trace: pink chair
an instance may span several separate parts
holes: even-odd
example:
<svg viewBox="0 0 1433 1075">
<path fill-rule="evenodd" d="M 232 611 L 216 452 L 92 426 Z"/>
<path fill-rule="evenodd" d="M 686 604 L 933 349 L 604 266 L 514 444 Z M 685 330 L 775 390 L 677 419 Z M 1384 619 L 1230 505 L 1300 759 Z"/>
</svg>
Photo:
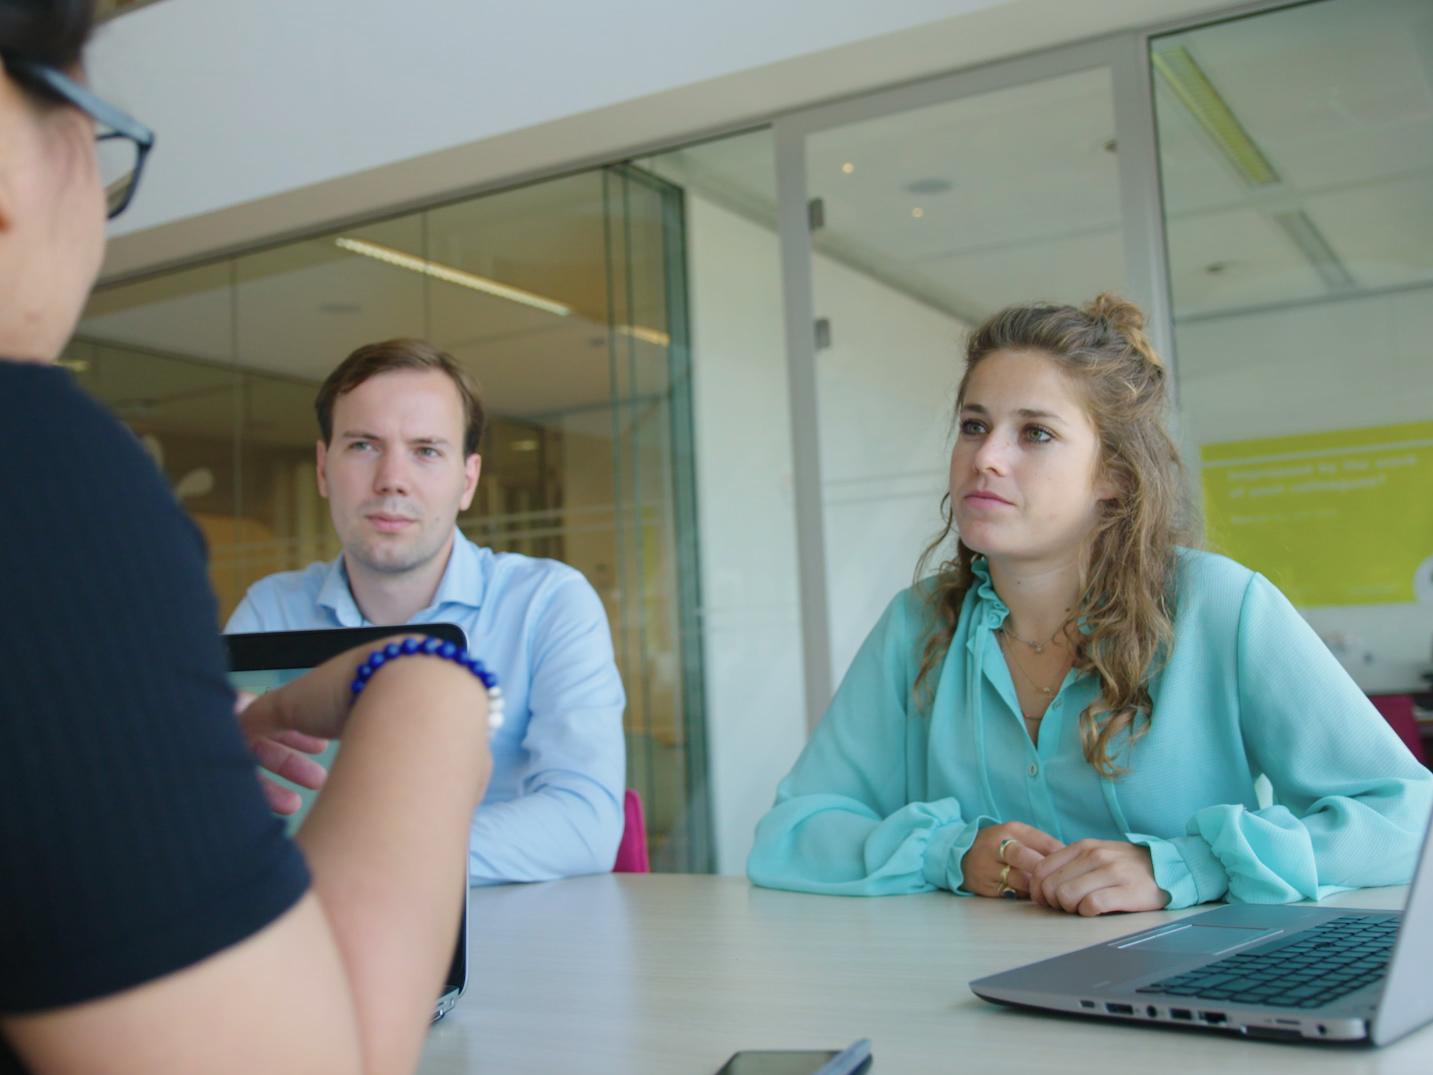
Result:
<svg viewBox="0 0 1433 1075">
<path fill-rule="evenodd" d="M 1388 695 L 1370 695 L 1370 700 L 1407 746 L 1416 759 L 1421 763 L 1427 765 L 1419 726 L 1414 715 L 1413 697 L 1408 694 L 1390 694 Z"/>
<path fill-rule="evenodd" d="M 637 791 L 629 788 L 624 794 L 624 829 L 613 867 L 613 872 L 637 873 L 650 873 L 650 863 L 647 845 L 644 814 L 641 797 Z"/>
</svg>

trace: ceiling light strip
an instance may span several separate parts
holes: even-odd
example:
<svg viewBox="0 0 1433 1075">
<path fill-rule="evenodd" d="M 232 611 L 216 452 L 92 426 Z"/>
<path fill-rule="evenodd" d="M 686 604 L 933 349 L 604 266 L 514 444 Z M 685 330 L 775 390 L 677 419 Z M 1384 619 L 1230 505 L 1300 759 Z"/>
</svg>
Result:
<svg viewBox="0 0 1433 1075">
<path fill-rule="evenodd" d="M 1279 183 L 1280 176 L 1186 48 L 1177 46 L 1152 52 L 1151 61 L 1154 68 L 1198 123 L 1213 140 L 1241 177 L 1254 186 L 1265 186 Z"/>
<path fill-rule="evenodd" d="M 378 243 L 345 237 L 340 237 L 334 240 L 336 246 L 346 251 L 375 259 L 386 264 L 420 273 L 445 282 L 464 287 L 564 317 L 572 313 L 571 308 L 554 300 L 431 260 L 415 256 Z"/>
<path fill-rule="evenodd" d="M 1353 289 L 1357 282 L 1317 225 L 1303 209 L 1272 214 L 1270 218 L 1302 252 L 1330 291 L 1345 291 Z"/>
<path fill-rule="evenodd" d="M 668 333 L 648 327 L 637 325 L 618 324 L 614 327 L 616 332 L 634 339 L 660 347 L 666 347 L 670 345 L 670 337 Z"/>
</svg>

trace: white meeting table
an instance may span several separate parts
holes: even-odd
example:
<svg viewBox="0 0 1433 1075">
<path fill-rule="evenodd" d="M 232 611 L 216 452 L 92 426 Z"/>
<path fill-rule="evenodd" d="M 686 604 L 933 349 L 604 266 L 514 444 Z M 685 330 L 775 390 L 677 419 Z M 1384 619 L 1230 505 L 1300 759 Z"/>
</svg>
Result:
<svg viewBox="0 0 1433 1075">
<path fill-rule="evenodd" d="M 476 889 L 470 893 L 469 988 L 450 1015 L 431 1029 L 419 1069 L 421 1075 L 532 1073 L 536 1075 L 711 1075 L 738 1049 L 840 1049 L 861 1036 L 872 1039 L 875 1062 L 870 1075 L 914 1073 L 1202 1073 L 1433 1073 L 1433 1026 L 1383 1049 L 1248 1041 L 1232 1035 L 1140 1027 L 1009 1010 L 975 998 L 966 983 L 980 976 L 1151 926 L 1187 911 L 1079 919 L 1016 902 L 935 894 L 876 898 L 824 897 L 757 889 L 738 876 L 613 874 L 542 884 Z M 1405 888 L 1343 893 L 1324 905 L 1400 908 Z"/>
</svg>

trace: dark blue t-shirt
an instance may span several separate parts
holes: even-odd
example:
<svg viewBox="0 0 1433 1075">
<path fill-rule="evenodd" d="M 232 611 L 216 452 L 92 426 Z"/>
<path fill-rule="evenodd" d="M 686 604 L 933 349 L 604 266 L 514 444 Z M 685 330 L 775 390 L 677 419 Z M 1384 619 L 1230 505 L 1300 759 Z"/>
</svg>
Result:
<svg viewBox="0 0 1433 1075">
<path fill-rule="evenodd" d="M 202 539 L 133 435 L 54 366 L 0 361 L 0 745 L 0 1013 L 18 1013 L 68 1005 L 117 992 L 193 964 L 257 932 L 297 902 L 309 884 L 305 861 L 265 802 L 234 714 Z M 0 1073 L 23 1070 L 0 1036 Z"/>
</svg>

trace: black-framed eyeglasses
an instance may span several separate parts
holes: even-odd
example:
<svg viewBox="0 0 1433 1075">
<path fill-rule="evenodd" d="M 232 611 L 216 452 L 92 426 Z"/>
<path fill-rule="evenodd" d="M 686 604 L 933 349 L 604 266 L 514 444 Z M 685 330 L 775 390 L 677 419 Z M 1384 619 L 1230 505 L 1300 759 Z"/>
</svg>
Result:
<svg viewBox="0 0 1433 1075">
<path fill-rule="evenodd" d="M 96 153 L 106 198 L 108 219 L 114 219 L 128 206 L 137 188 L 146 158 L 156 140 L 151 130 L 122 111 L 104 101 L 84 86 L 54 68 L 24 60 L 5 57 L 5 68 L 19 81 L 33 90 L 72 106 L 89 115 L 96 123 Z"/>
</svg>

